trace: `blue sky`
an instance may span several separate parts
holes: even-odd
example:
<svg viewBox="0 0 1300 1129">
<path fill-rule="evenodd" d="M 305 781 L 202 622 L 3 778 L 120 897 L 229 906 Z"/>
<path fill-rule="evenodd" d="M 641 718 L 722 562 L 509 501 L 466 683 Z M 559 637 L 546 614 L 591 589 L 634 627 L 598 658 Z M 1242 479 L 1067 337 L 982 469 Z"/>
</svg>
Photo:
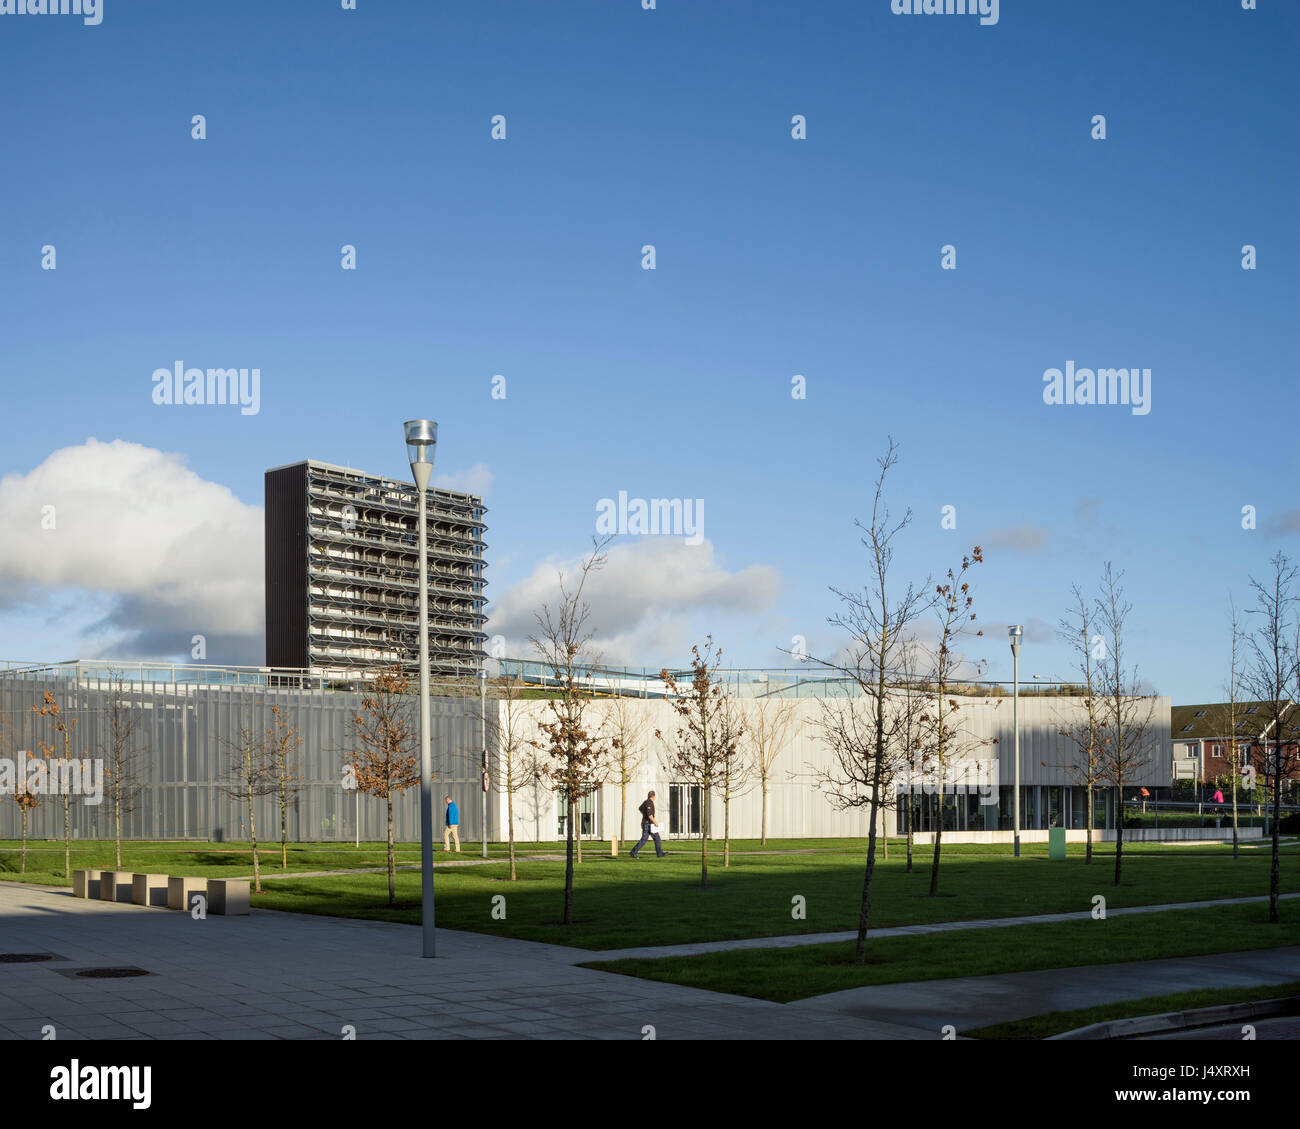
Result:
<svg viewBox="0 0 1300 1129">
<path fill-rule="evenodd" d="M 990 677 L 1010 676 L 1005 624 L 1028 624 L 1021 674 L 1068 675 L 1065 652 L 1050 636 L 1076 582 L 1091 593 L 1106 559 L 1126 570 L 1134 657 L 1146 679 L 1177 701 L 1214 698 L 1223 682 L 1226 601 L 1300 532 L 1293 419 L 1300 243 L 1296 214 L 1299 9 L 1291 3 L 1002 2 L 995 27 L 961 16 L 893 16 L 888 0 L 824 3 L 638 1 L 444 4 L 409 2 L 172 4 L 108 0 L 97 28 L 70 16 L 0 16 L 0 77 L 9 186 L 0 226 L 0 375 L 6 394 L 0 515 L 14 534 L 0 557 L 0 657 L 48 659 L 104 652 L 182 658 L 194 628 L 213 637 L 208 661 L 259 661 L 261 544 L 256 541 L 264 469 L 310 457 L 405 477 L 400 422 L 421 415 L 440 421 L 439 471 L 489 473 L 489 590 L 513 639 L 541 577 L 588 545 L 602 496 L 704 498 L 708 561 L 679 585 L 665 580 L 664 547 L 630 538 L 598 604 L 614 658 L 680 663 L 692 639 L 711 629 L 737 665 L 782 665 L 795 634 L 823 652 L 843 641 L 824 623 L 837 607 L 826 586 L 861 583 L 866 561 L 851 522 L 867 515 L 876 459 L 892 433 L 902 449 L 889 500 L 915 517 L 896 558 L 900 578 L 940 573 L 978 542 L 986 553 L 974 589 Z M 38 538 L 32 503 L 76 490 L 46 460 L 95 438 L 176 456 L 106 480 L 94 516 L 112 530 L 119 508 L 158 531 L 157 556 L 190 573 L 189 584 L 144 572 L 149 545 L 70 518 Z M 151 373 L 175 363 L 261 369 L 261 410 L 153 404 Z M 1065 365 L 1151 368 L 1152 408 L 1044 405 L 1042 374 Z M 168 542 L 174 504 L 191 512 L 190 555 Z M 155 484 L 174 477 L 185 489 L 153 511 Z M 99 447 L 66 465 L 91 469 L 122 451 Z M 357 271 L 340 270 L 342 244 L 357 247 Z M 1240 269 L 1245 243 L 1258 247 L 1258 270 Z M 507 116 L 507 140 L 490 139 L 492 115 Z M 1092 115 L 1107 115 L 1107 140 L 1090 138 Z M 940 270 L 942 245 L 956 246 L 957 270 Z M 206 115 L 207 140 L 191 139 L 191 115 Z M 791 139 L 791 115 L 806 115 L 807 140 Z M 641 270 L 642 245 L 656 246 L 657 269 Z M 940 528 L 942 506 L 956 506 L 957 530 Z M 1242 506 L 1256 506 L 1258 529 L 1241 529 Z M 41 270 L 43 245 L 56 246 L 57 270 Z M 807 399 L 791 399 L 792 375 L 806 376 Z M 493 375 L 507 376 L 506 400 L 490 397 Z M 210 500 L 229 523 L 204 520 Z"/>
</svg>

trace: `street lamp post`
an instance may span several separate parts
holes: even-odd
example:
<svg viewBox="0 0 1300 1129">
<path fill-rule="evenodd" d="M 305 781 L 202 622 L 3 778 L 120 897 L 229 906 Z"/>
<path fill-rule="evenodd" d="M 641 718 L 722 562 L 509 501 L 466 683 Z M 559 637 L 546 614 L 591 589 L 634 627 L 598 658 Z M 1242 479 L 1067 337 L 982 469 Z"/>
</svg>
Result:
<svg viewBox="0 0 1300 1129">
<path fill-rule="evenodd" d="M 404 428 L 407 448 L 418 497 L 419 646 L 421 849 L 422 957 L 436 957 L 432 836 L 433 832 L 431 732 L 430 725 L 430 680 L 428 634 L 427 488 L 430 480 L 437 437 L 437 423 L 429 420 L 405 421 Z"/>
<path fill-rule="evenodd" d="M 480 690 L 480 704 L 482 763 L 482 856 L 485 860 L 488 856 L 488 834 L 487 803 L 489 784 L 488 759 L 486 737 L 485 697 L 487 677 L 486 667 L 481 664 L 478 674 Z"/>
<path fill-rule="evenodd" d="M 1014 741 L 1013 790 L 1013 835 L 1014 839 L 1013 854 L 1017 859 L 1020 855 L 1020 733 L 1018 719 L 1018 657 L 1023 630 L 1021 625 L 1013 625 L 1008 628 L 1009 639 L 1013 657 L 1013 719 Z"/>
</svg>

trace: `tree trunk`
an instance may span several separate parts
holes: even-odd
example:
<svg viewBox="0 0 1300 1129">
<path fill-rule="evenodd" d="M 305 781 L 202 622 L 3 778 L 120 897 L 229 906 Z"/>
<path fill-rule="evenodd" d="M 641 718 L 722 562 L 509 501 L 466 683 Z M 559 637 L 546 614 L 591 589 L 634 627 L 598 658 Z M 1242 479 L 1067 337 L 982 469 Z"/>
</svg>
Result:
<svg viewBox="0 0 1300 1129">
<path fill-rule="evenodd" d="M 1115 887 L 1120 885 L 1122 869 L 1123 825 L 1123 815 L 1122 782 L 1116 789 L 1117 810 L 1116 827 L 1117 832 L 1116 843 L 1116 852 L 1114 882 Z"/>
<path fill-rule="evenodd" d="M 574 828 L 574 854 L 576 864 L 581 864 L 582 860 L 582 842 L 580 825 Z M 580 820 L 580 799 L 574 801 L 572 808 L 573 820 L 575 824 Z"/>
<path fill-rule="evenodd" d="M 287 793 L 286 782 L 282 774 L 281 780 L 280 801 L 280 815 L 282 862 L 282 870 L 287 870 Z"/>
<path fill-rule="evenodd" d="M 65 878 L 71 878 L 70 857 L 70 797 L 66 789 L 63 796 L 63 804 L 65 839 Z"/>
<path fill-rule="evenodd" d="M 910 783 L 906 799 L 907 811 L 907 821 L 906 852 L 907 858 L 906 873 L 913 873 L 913 867 L 915 806 Z"/>
<path fill-rule="evenodd" d="M 258 893 L 262 892 L 260 884 L 260 867 L 258 855 L 254 817 L 254 797 L 250 786 L 248 802 L 249 825 L 254 875 L 254 890 Z"/>
<path fill-rule="evenodd" d="M 509 862 L 509 881 L 517 881 L 516 864 L 514 823 L 513 812 L 513 779 L 507 779 L 507 800 L 509 833 L 508 840 Z"/>
<path fill-rule="evenodd" d="M 730 796 L 724 796 L 724 868 L 729 868 L 729 814 Z"/>
<path fill-rule="evenodd" d="M 387 793 L 387 865 L 389 906 L 393 905 L 395 901 L 395 859 L 392 792 L 390 787 Z"/>
<path fill-rule="evenodd" d="M 702 795 L 701 836 L 701 888 L 707 887 L 709 814 L 708 786 L 701 788 Z"/>
<path fill-rule="evenodd" d="M 767 803 L 768 787 L 767 772 L 762 773 L 761 788 L 761 833 L 760 844 L 765 846 L 767 839 Z"/>
<path fill-rule="evenodd" d="M 935 824 L 933 845 L 934 849 L 930 879 L 929 896 L 935 896 L 937 892 L 941 848 L 942 826 L 942 809 L 940 806 Z"/>
<path fill-rule="evenodd" d="M 870 808 L 868 846 L 867 859 L 860 905 L 860 911 L 854 963 L 860 966 L 865 964 L 866 948 L 874 873 L 881 774 L 880 759 L 878 754 L 873 772 L 873 790 Z"/>
<path fill-rule="evenodd" d="M 1238 813 L 1237 792 L 1237 768 L 1234 755 L 1234 762 L 1231 767 L 1232 807 L 1233 853 L 1234 860 L 1238 859 L 1239 855 Z"/>
<path fill-rule="evenodd" d="M 1090 780 L 1086 788 L 1087 800 L 1087 836 L 1086 841 L 1085 864 L 1090 864 L 1093 860 L 1093 828 L 1095 820 L 1094 789 Z"/>
<path fill-rule="evenodd" d="M 625 767 L 620 776 L 620 805 L 619 838 L 620 844 L 626 841 L 625 826 L 626 792 L 627 781 Z"/>
<path fill-rule="evenodd" d="M 114 816 L 115 838 L 115 869 L 121 871 L 121 807 L 120 784 L 120 770 L 114 773 Z"/>
<path fill-rule="evenodd" d="M 572 911 L 574 870 L 573 829 L 573 823 L 574 803 L 571 797 L 566 795 L 567 816 L 566 821 L 566 865 L 563 913 L 562 924 L 571 925 L 573 921 Z"/>
<path fill-rule="evenodd" d="M 1273 786 L 1273 799 L 1269 901 L 1269 924 L 1279 923 L 1278 905 L 1280 876 L 1279 830 L 1282 785 L 1281 776 L 1282 743 L 1279 738 L 1274 761 Z M 1275 727 L 1275 735 L 1281 736 L 1280 717 Z"/>
<path fill-rule="evenodd" d="M 24 804 L 22 811 L 22 844 L 20 873 L 25 875 L 27 849 L 28 815 L 27 808 Z"/>
</svg>

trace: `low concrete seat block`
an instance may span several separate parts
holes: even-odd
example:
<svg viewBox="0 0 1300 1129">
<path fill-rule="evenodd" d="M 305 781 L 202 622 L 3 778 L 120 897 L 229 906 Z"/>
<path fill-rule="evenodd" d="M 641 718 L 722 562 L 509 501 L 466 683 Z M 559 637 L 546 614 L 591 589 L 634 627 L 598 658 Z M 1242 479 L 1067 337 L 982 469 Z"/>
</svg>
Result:
<svg viewBox="0 0 1300 1129">
<path fill-rule="evenodd" d="M 97 869 L 82 869 L 73 871 L 74 879 L 74 896 L 85 899 L 98 899 L 100 895 L 100 877 L 102 872 Z"/>
<path fill-rule="evenodd" d="M 101 872 L 100 881 L 100 900 L 128 903 L 132 902 L 134 872 L 130 872 L 105 870 Z"/>
<path fill-rule="evenodd" d="M 250 911 L 250 880 L 222 879 L 209 879 L 207 885 L 208 913 L 220 915 L 248 915 Z"/>
<path fill-rule="evenodd" d="M 132 900 L 134 904 L 142 906 L 165 907 L 167 903 L 168 889 L 168 876 L 164 874 L 135 873 L 132 877 Z"/>
<path fill-rule="evenodd" d="M 188 911 L 193 907 L 193 895 L 204 895 L 206 900 L 207 880 L 201 877 L 172 876 L 167 878 L 167 893 L 166 904 L 169 909 Z"/>
</svg>

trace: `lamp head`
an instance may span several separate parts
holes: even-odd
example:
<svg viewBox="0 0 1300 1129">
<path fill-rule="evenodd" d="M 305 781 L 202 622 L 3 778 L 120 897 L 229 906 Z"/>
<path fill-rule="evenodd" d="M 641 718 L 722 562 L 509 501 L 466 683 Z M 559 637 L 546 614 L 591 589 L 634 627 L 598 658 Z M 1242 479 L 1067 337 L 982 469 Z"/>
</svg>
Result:
<svg viewBox="0 0 1300 1129">
<path fill-rule="evenodd" d="M 437 423 L 429 420 L 413 420 L 404 422 L 404 431 L 409 460 L 417 487 L 422 491 L 427 488 L 435 453 L 437 438 Z"/>
<path fill-rule="evenodd" d="M 1009 625 L 1008 630 L 1009 640 L 1013 653 L 1017 653 L 1020 646 L 1023 633 L 1023 629 L 1021 625 Z"/>
</svg>

